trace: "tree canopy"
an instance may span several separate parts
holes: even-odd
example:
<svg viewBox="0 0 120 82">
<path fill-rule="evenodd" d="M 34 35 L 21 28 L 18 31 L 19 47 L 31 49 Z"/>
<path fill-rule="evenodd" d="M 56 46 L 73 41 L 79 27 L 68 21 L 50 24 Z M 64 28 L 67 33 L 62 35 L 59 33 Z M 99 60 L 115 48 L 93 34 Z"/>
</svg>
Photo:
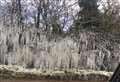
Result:
<svg viewBox="0 0 120 82">
<path fill-rule="evenodd" d="M 98 0 L 79 0 L 79 4 L 81 11 L 80 9 L 79 15 L 80 21 L 79 21 L 83 28 L 87 28 L 90 29 L 95 28 L 92 26 L 99 26 L 99 18 L 100 14 L 98 8 L 99 7 L 97 3 L 98 3 Z"/>
</svg>

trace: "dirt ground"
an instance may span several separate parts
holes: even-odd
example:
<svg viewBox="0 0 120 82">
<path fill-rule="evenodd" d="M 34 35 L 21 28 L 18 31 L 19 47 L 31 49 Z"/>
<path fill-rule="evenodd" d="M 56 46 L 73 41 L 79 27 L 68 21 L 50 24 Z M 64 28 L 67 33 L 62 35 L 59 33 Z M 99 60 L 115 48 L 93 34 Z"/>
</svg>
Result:
<svg viewBox="0 0 120 82">
<path fill-rule="evenodd" d="M 0 78 L 0 82 L 107 82 L 105 81 L 71 81 L 67 80 L 65 81 L 53 80 L 22 80 L 10 79 L 4 79 Z"/>
</svg>

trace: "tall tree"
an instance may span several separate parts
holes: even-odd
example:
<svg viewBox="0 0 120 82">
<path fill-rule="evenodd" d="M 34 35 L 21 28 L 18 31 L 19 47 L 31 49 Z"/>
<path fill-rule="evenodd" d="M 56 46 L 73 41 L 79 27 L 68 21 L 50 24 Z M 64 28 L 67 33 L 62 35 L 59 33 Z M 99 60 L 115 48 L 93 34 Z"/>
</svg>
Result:
<svg viewBox="0 0 120 82">
<path fill-rule="evenodd" d="M 119 0 L 105 0 L 107 1 L 101 0 L 102 12 L 102 29 L 103 27 L 104 31 L 109 32 L 111 33 L 119 36 L 120 34 L 120 27 L 119 29 L 120 25 L 120 5 Z"/>
<path fill-rule="evenodd" d="M 21 0 L 16 0 L 17 8 L 17 17 L 18 21 L 17 19 L 18 25 L 19 26 L 23 25 L 22 24 L 22 18 L 23 20 L 22 15 L 22 11 Z"/>
<path fill-rule="evenodd" d="M 80 26 L 81 24 L 83 28 L 91 29 L 99 25 L 99 18 L 98 18 L 100 14 L 99 13 L 98 7 L 99 7 L 97 3 L 98 3 L 98 0 L 80 0 L 78 1 L 79 5 L 80 9 L 81 9 L 79 14 L 80 22 Z"/>
<path fill-rule="evenodd" d="M 39 28 L 40 20 L 40 15 L 42 10 L 41 7 L 41 1 L 39 1 L 37 9 L 37 13 L 36 24 L 36 28 Z"/>
</svg>

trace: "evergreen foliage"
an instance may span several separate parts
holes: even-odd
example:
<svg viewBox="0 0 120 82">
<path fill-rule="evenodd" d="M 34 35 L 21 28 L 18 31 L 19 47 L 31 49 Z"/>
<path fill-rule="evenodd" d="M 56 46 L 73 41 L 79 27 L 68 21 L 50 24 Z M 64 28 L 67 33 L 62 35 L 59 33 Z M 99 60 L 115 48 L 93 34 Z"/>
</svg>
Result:
<svg viewBox="0 0 120 82">
<path fill-rule="evenodd" d="M 83 28 L 92 29 L 96 27 L 97 26 L 99 26 L 99 18 L 100 14 L 98 8 L 99 7 L 97 3 L 99 1 L 97 0 L 79 0 L 79 5 L 81 9 L 79 13 L 79 23 L 77 24 L 80 24 Z"/>
</svg>

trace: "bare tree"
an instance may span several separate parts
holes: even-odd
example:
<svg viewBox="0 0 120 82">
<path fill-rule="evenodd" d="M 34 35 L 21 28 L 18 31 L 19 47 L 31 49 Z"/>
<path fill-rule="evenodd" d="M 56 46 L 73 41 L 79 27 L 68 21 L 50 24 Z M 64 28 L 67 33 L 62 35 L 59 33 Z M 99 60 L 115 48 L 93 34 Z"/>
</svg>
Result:
<svg viewBox="0 0 120 82">
<path fill-rule="evenodd" d="M 118 0 L 107 0 L 105 1 L 101 0 L 102 8 L 103 16 L 102 16 L 103 18 L 102 22 L 102 26 L 106 31 L 111 33 L 114 34 L 119 34 L 120 30 L 119 28 L 120 24 L 119 25 L 120 21 L 119 19 L 120 17 L 120 13 L 119 15 L 120 11 L 120 5 L 119 7 L 120 4 Z"/>
<path fill-rule="evenodd" d="M 22 9 L 21 4 L 21 0 L 18 0 L 16 1 L 17 5 L 17 14 L 18 26 L 21 26 L 22 24 L 22 18 L 23 20 L 22 15 Z"/>
</svg>

